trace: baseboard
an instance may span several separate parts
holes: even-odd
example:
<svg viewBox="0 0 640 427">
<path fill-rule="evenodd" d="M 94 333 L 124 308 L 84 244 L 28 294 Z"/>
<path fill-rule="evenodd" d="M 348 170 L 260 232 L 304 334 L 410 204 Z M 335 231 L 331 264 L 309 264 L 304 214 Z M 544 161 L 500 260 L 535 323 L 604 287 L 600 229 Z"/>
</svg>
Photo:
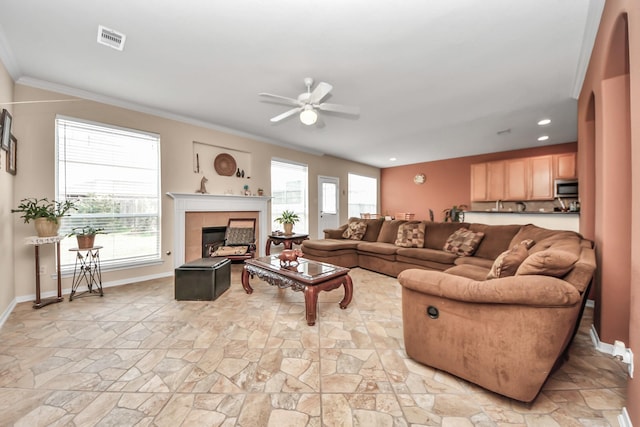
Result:
<svg viewBox="0 0 640 427">
<path fill-rule="evenodd" d="M 0 317 L 0 328 L 1 328 L 8 318 L 10 314 L 11 314 L 17 303 L 17 302 L 16 298 L 14 298 Z"/>
<path fill-rule="evenodd" d="M 133 283 L 169 277 L 174 275 L 174 271 L 151 275 L 141 276 L 106 282 L 103 282 L 103 288 L 115 287 Z M 10 314 L 16 303 L 34 301 L 35 299 L 35 294 L 18 296 L 14 301 L 13 306 L 8 309 Z M 57 291 L 53 290 L 51 291 L 43 292 L 40 298 L 48 298 L 57 296 Z M 71 293 L 71 288 L 66 288 L 62 290 L 62 295 L 67 295 Z"/>
<path fill-rule="evenodd" d="M 626 408 L 627 407 L 623 407 L 622 412 L 618 417 L 618 422 L 620 425 L 620 427 L 633 427 L 629 414 Z"/>
<path fill-rule="evenodd" d="M 592 323 L 590 331 L 590 335 L 595 349 L 599 351 L 610 355 L 614 355 L 614 345 L 606 343 L 600 341 L 597 331 Z"/>
</svg>

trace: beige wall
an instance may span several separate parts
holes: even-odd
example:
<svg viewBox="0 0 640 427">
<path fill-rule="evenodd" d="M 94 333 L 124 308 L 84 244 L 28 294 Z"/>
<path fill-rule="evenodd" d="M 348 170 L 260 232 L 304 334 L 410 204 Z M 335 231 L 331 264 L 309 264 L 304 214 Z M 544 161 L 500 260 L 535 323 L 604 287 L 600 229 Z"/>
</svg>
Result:
<svg viewBox="0 0 640 427">
<path fill-rule="evenodd" d="M 54 197 L 55 185 L 55 164 L 54 121 L 57 114 L 157 133 L 161 138 L 162 248 L 163 264 L 147 267 L 103 272 L 103 282 L 127 282 L 137 278 L 173 274 L 173 260 L 165 252 L 173 250 L 173 200 L 164 194 L 170 192 L 194 193 L 199 187 L 202 174 L 194 173 L 193 141 L 247 153 L 243 158 L 250 164 L 247 168 L 251 173 L 251 180 L 217 176 L 213 168 L 213 158 L 200 158 L 200 164 L 208 178 L 207 189 L 210 194 L 222 194 L 231 187 L 237 195 L 244 184 L 249 183 L 252 190 L 262 187 L 266 195 L 270 195 L 270 160 L 275 157 L 307 164 L 309 173 L 309 205 L 310 219 L 309 230 L 312 237 L 317 235 L 317 175 L 338 176 L 341 188 L 340 207 L 342 224 L 347 218 L 347 176 L 351 172 L 379 178 L 379 169 L 327 156 L 318 156 L 210 129 L 91 101 L 82 100 L 75 102 L 47 103 L 15 105 L 15 132 L 20 142 L 20 152 L 18 158 L 18 173 L 11 205 L 17 205 L 20 199 L 27 197 Z M 17 216 L 10 221 L 15 231 L 13 250 L 15 254 L 15 295 L 19 297 L 34 294 L 33 261 L 32 248 L 22 244 L 23 238 L 33 234 L 33 224 L 23 224 Z M 15 85 L 15 97 L 16 101 L 27 100 L 60 99 L 63 95 L 21 85 Z M 55 270 L 53 248 L 43 247 L 42 262 L 48 273 Z M 41 276 L 43 292 L 54 291 L 56 283 L 53 278 L 48 274 Z M 70 288 L 70 278 L 63 279 L 63 288 Z"/>
<path fill-rule="evenodd" d="M 11 306 L 15 298 L 14 279 L 14 270 L 13 247 L 14 238 L 13 225 L 14 224 L 11 210 L 13 202 L 13 184 L 15 180 L 14 176 L 6 172 L 6 160 L 7 152 L 0 150 L 0 262 L 0 316 L 7 315 L 7 308 Z M 0 102 L 9 102 L 13 101 L 13 81 L 1 62 L 0 63 Z M 12 113 L 14 109 L 9 105 L 0 105 L 0 109 L 5 108 Z M 19 158 L 20 152 L 17 153 Z M 0 317 L 0 324 L 2 320 Z"/>
<path fill-rule="evenodd" d="M 581 221 L 581 231 L 588 237 L 594 236 L 598 253 L 598 273 L 597 290 L 603 297 L 596 306 L 596 326 L 601 339 L 609 343 L 621 339 L 634 351 L 635 367 L 639 364 L 640 345 L 640 119 L 640 51 L 640 3 L 636 0 L 607 0 L 578 104 L 578 124 L 580 187 L 585 222 Z M 632 425 L 640 425 L 640 381 L 637 377 L 628 381 L 627 407 Z"/>
</svg>

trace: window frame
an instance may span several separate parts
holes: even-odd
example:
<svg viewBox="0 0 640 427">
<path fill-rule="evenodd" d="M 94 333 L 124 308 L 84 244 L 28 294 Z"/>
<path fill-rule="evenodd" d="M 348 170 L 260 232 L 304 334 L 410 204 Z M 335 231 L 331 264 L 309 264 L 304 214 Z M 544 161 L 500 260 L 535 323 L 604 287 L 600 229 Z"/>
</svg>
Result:
<svg viewBox="0 0 640 427">
<path fill-rule="evenodd" d="M 157 231 L 154 231 L 157 243 L 153 253 L 139 258 L 123 257 L 112 259 L 106 259 L 102 253 L 101 270 L 105 271 L 132 268 L 162 264 L 162 184 L 161 139 L 160 134 L 142 130 L 124 127 L 111 124 L 62 115 L 56 115 L 54 123 L 55 141 L 55 188 L 56 200 L 74 200 L 72 196 L 68 197 L 68 188 L 61 188 L 61 164 L 67 161 L 60 157 L 61 142 L 59 132 L 59 120 L 75 123 L 102 128 L 112 131 L 138 135 L 143 139 L 149 139 L 155 144 L 155 148 L 157 161 L 155 165 L 155 192 L 156 196 L 154 204 L 157 204 L 157 214 L 133 213 L 124 213 L 118 218 L 152 217 L 157 223 Z M 73 274 L 76 263 L 68 260 L 61 265 L 62 274 L 66 276 Z M 69 247 L 76 247 L 74 237 L 68 237 L 72 243 Z M 65 246 L 70 245 L 64 239 L 61 243 Z M 70 227 L 65 227 L 63 219 L 62 231 Z M 71 211 L 70 217 L 76 216 Z M 96 245 L 102 245 L 98 241 Z M 60 249 L 64 251 L 65 247 Z"/>
</svg>

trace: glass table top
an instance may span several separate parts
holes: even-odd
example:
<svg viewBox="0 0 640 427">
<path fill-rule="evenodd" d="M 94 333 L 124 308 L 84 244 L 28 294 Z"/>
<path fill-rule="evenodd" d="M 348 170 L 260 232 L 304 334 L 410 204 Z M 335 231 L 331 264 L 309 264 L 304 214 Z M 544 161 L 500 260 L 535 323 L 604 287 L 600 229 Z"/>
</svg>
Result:
<svg viewBox="0 0 640 427">
<path fill-rule="evenodd" d="M 347 270 L 342 267 L 324 263 L 309 260 L 302 258 L 298 258 L 298 263 L 290 266 L 282 266 L 277 254 L 272 256 L 259 258 L 253 260 L 249 260 L 249 263 L 256 262 L 256 264 L 266 264 L 271 270 L 296 274 L 309 278 L 317 277 L 333 273 L 339 270 Z"/>
</svg>

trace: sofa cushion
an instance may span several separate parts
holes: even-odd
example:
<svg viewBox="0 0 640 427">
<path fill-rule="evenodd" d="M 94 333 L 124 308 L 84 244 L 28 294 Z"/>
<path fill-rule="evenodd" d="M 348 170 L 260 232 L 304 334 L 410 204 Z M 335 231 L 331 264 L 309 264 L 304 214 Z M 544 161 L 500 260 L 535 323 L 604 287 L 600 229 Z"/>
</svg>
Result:
<svg viewBox="0 0 640 427">
<path fill-rule="evenodd" d="M 366 231 L 362 239 L 364 241 L 368 241 L 373 242 L 377 241 L 378 236 L 383 223 L 385 222 L 383 218 L 375 219 L 362 219 L 353 217 L 349 219 L 348 223 L 359 221 L 364 222 L 367 226 Z"/>
<path fill-rule="evenodd" d="M 487 269 L 487 272 L 492 266 L 495 260 L 491 259 L 481 258 L 474 255 L 470 257 L 456 257 L 455 261 L 455 265 L 473 265 L 483 267 Z"/>
<path fill-rule="evenodd" d="M 553 248 L 533 253 L 528 256 L 517 269 L 516 275 L 544 275 L 557 277 L 561 277 L 570 271 L 578 260 L 579 254 L 565 250 Z"/>
<path fill-rule="evenodd" d="M 547 229 L 536 226 L 532 224 L 522 225 L 518 233 L 513 238 L 509 246 L 507 247 L 512 247 L 522 241 L 528 239 L 533 240 L 537 244 L 530 249 L 533 251 L 539 250 L 545 244 L 545 240 L 549 238 L 562 240 L 569 239 L 576 239 L 581 240 L 581 236 L 577 233 L 572 231 L 563 231 Z M 537 245 L 542 244 L 541 247 Z"/>
<path fill-rule="evenodd" d="M 486 278 L 487 280 L 498 278 L 511 276 L 515 275 L 518 268 L 528 256 L 528 250 L 532 245 L 534 241 L 527 239 L 500 254 L 493 264 Z"/>
<path fill-rule="evenodd" d="M 446 270 L 443 272 L 450 274 L 467 278 L 478 281 L 484 281 L 487 276 L 487 268 L 476 265 L 468 264 L 461 265 L 457 265 Z"/>
<path fill-rule="evenodd" d="M 395 246 L 410 248 L 410 247 L 417 248 L 421 248 L 424 246 L 425 228 L 425 224 L 421 222 L 419 223 L 410 222 L 399 225 Z"/>
<path fill-rule="evenodd" d="M 457 257 L 457 255 L 441 250 L 422 248 L 397 248 L 397 255 L 407 258 L 426 261 L 432 261 L 444 264 L 453 264 Z"/>
<path fill-rule="evenodd" d="M 373 242 L 358 242 L 357 248 L 359 252 L 364 252 L 383 255 L 394 255 L 398 249 L 393 243 Z"/>
<path fill-rule="evenodd" d="M 303 243 L 303 253 L 305 248 L 310 248 L 318 250 L 328 251 L 344 249 L 356 249 L 358 244 L 360 243 L 359 241 L 342 239 L 321 239 L 317 240 L 305 240 Z"/>
<path fill-rule="evenodd" d="M 465 223 L 449 222 L 445 223 L 431 222 L 427 222 L 425 232 L 425 243 L 423 247 L 433 249 L 442 250 L 447 240 L 452 233 L 461 228 L 466 227 L 468 228 L 469 224 Z"/>
<path fill-rule="evenodd" d="M 407 222 L 406 220 L 390 220 L 388 221 L 384 221 L 382 225 L 379 233 L 377 239 L 378 242 L 390 243 L 394 243 L 397 236 L 398 230 L 401 225 Z"/>
<path fill-rule="evenodd" d="M 469 230 L 477 232 L 484 232 L 485 236 L 479 244 L 477 249 L 474 253 L 474 256 L 495 260 L 501 253 L 512 248 L 515 244 L 511 242 L 513 238 L 519 231 L 522 225 L 490 225 L 473 223 L 469 226 Z"/>
<path fill-rule="evenodd" d="M 342 237 L 348 239 L 361 241 L 367 229 L 367 224 L 363 221 L 354 221 L 349 223 L 342 235 Z"/>
<path fill-rule="evenodd" d="M 465 228 L 461 228 L 453 233 L 447 240 L 444 246 L 443 250 L 462 256 L 469 256 L 474 253 L 478 245 L 484 236 L 484 232 L 474 232 Z"/>
</svg>

